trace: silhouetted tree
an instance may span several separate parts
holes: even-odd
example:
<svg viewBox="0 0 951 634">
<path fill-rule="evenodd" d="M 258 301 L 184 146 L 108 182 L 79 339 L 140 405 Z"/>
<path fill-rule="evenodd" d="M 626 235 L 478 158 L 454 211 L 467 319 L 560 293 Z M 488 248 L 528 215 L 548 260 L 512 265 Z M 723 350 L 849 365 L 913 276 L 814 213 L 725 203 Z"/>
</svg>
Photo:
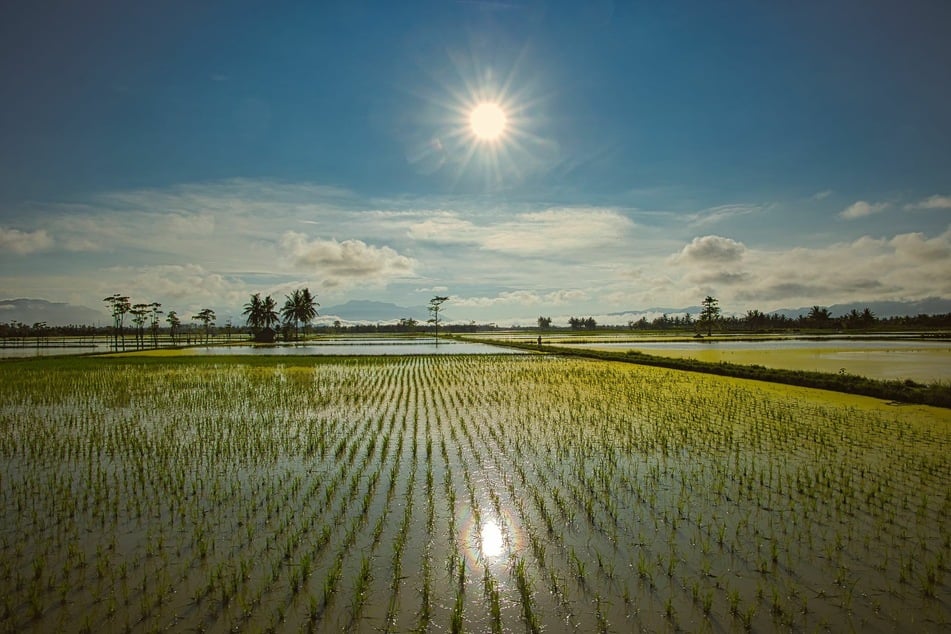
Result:
<svg viewBox="0 0 951 634">
<path fill-rule="evenodd" d="M 246 324 L 252 330 L 252 335 L 256 337 L 259 330 L 264 327 L 263 312 L 263 302 L 259 293 L 254 293 L 244 307 L 243 315 L 246 315 Z"/>
<path fill-rule="evenodd" d="M 169 323 L 170 333 L 171 340 L 173 345 L 176 343 L 176 338 L 177 330 L 181 323 L 180 319 L 177 314 L 177 312 L 173 310 L 174 311 L 169 311 L 166 317 L 166 321 Z"/>
<path fill-rule="evenodd" d="M 765 319 L 765 315 L 757 309 L 748 310 L 744 319 L 749 328 L 754 330 L 760 328 L 763 324 Z"/>
<path fill-rule="evenodd" d="M 286 323 L 293 323 L 295 327 L 295 338 L 299 338 L 299 324 L 304 323 L 306 327 L 317 315 L 316 307 L 317 303 L 307 288 L 294 290 L 290 295 L 285 296 L 285 302 L 281 312 L 282 317 Z"/>
<path fill-rule="evenodd" d="M 124 316 L 130 309 L 129 297 L 115 294 L 102 300 L 110 304 L 114 323 L 114 349 L 118 351 L 119 347 L 119 341 L 120 335 L 122 340 L 122 349 L 125 350 L 124 341 Z"/>
<path fill-rule="evenodd" d="M 551 328 L 552 321 L 552 317 L 547 317 L 539 316 L 537 322 L 538 328 L 543 329 L 547 329 Z"/>
<path fill-rule="evenodd" d="M 36 338 L 36 347 L 39 348 L 40 346 L 41 338 L 47 334 L 49 328 L 46 322 L 35 322 L 32 327 L 32 331 Z"/>
<path fill-rule="evenodd" d="M 154 349 L 158 347 L 159 319 L 159 315 L 163 314 L 163 311 L 159 310 L 161 304 L 157 302 L 153 302 L 149 304 L 151 311 L 151 319 L 150 326 Z"/>
<path fill-rule="evenodd" d="M 149 311 L 149 305 L 147 304 L 139 303 L 132 306 L 129 312 L 133 315 L 132 320 L 136 327 L 135 333 L 136 335 L 136 348 L 140 349 L 144 348 L 144 325 L 146 321 L 146 317 Z"/>
<path fill-rule="evenodd" d="M 720 310 L 717 299 L 711 296 L 707 296 L 702 302 L 702 308 L 698 324 L 701 328 L 705 325 L 709 336 L 711 335 L 713 326 L 720 318 Z"/>
<path fill-rule="evenodd" d="M 265 328 L 270 328 L 279 324 L 280 320 L 278 315 L 276 301 L 269 295 L 262 300 L 262 319 Z"/>
<path fill-rule="evenodd" d="M 212 309 L 204 308 L 196 315 L 191 318 L 193 319 L 202 322 L 205 336 L 205 343 L 208 343 L 211 325 L 213 325 L 216 317 L 215 313 Z"/>
<path fill-rule="evenodd" d="M 827 308 L 816 305 L 814 305 L 810 310 L 805 320 L 811 325 L 820 328 L 828 327 L 830 325 L 832 317 L 830 312 Z"/>
<path fill-rule="evenodd" d="M 431 299 L 428 307 L 428 311 L 432 316 L 427 322 L 434 324 L 434 329 L 436 341 L 438 345 L 438 337 L 439 315 L 442 304 L 450 298 L 443 296 L 436 296 Z"/>
</svg>

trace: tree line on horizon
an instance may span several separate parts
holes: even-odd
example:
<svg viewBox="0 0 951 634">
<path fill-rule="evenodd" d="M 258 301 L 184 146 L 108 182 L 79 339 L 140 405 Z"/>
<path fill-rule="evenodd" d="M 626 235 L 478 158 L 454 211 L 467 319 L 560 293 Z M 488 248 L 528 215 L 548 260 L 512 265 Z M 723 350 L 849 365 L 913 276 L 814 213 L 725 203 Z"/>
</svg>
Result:
<svg viewBox="0 0 951 634">
<path fill-rule="evenodd" d="M 276 301 L 269 295 L 262 299 L 260 293 L 254 293 L 243 309 L 247 319 L 246 324 L 255 340 L 274 340 L 271 327 L 283 322 L 285 329 L 285 339 L 290 339 L 288 331 L 293 326 L 294 337 L 299 338 L 301 323 L 306 327 L 318 314 L 316 308 L 319 304 L 308 288 L 300 288 L 287 295 L 279 317 Z M 110 306 L 112 321 L 113 348 L 125 350 L 125 319 L 128 314 L 132 323 L 136 349 L 146 348 L 146 323 L 151 335 L 152 347 L 159 347 L 158 335 L 161 329 L 160 315 L 164 314 L 158 302 L 132 304 L 129 297 L 117 293 L 102 299 Z M 203 308 L 190 319 L 201 323 L 205 344 L 208 340 L 217 317 L 213 309 Z M 176 311 L 172 310 L 166 316 L 169 336 L 173 345 L 180 343 L 177 337 L 180 333 L 182 322 Z M 229 335 L 233 327 L 229 322 L 227 326 Z"/>
<path fill-rule="evenodd" d="M 730 331 L 757 331 L 786 330 L 806 328 L 815 329 L 854 330 L 881 327 L 901 327 L 944 328 L 951 327 L 951 313 L 930 315 L 924 314 L 879 318 L 867 306 L 862 312 L 855 309 L 838 316 L 832 315 L 828 308 L 816 305 L 810 308 L 807 314 L 793 318 L 779 313 L 766 314 L 756 309 L 748 310 L 745 315 L 722 316 L 716 297 L 707 296 L 702 303 L 701 312 L 695 316 L 689 313 L 675 314 L 663 314 L 650 320 L 645 315 L 638 320 L 628 320 L 626 328 L 632 330 L 700 330 L 707 329 L 708 333 L 714 328 Z M 573 330 L 593 330 L 597 328 L 618 329 L 625 328 L 620 325 L 598 325 L 594 317 L 580 317 L 570 316 L 566 325 Z M 543 329 L 558 328 L 550 317 L 538 316 L 537 327 Z"/>
<path fill-rule="evenodd" d="M 906 315 L 884 318 L 876 316 L 868 307 L 861 311 L 854 309 L 841 315 L 832 315 L 828 308 L 815 305 L 804 315 L 796 317 L 750 309 L 743 315 L 722 316 L 716 298 L 707 296 L 700 314 L 663 314 L 652 319 L 629 320 L 626 325 L 599 325 L 594 317 L 568 317 L 567 327 L 573 330 L 612 329 L 678 331 L 722 330 L 728 332 L 761 332 L 806 329 L 850 330 L 900 328 L 951 328 L 951 313 Z M 203 336 L 206 342 L 215 326 L 216 312 L 209 308 L 203 308 L 190 318 L 193 324 L 185 323 L 176 311 L 163 312 L 159 302 L 131 304 L 129 297 L 117 293 L 103 299 L 109 306 L 114 323 L 110 326 L 77 325 L 51 326 L 44 322 L 27 323 L 15 320 L 0 323 L 0 339 L 40 339 L 53 336 L 92 336 L 108 334 L 114 337 L 113 345 L 124 350 L 128 319 L 135 347 L 158 346 L 159 334 L 168 335 L 174 345 L 180 343 L 182 336 Z M 272 297 L 254 293 L 244 307 L 245 327 L 226 324 L 226 332 L 248 332 L 255 338 L 280 326 L 284 340 L 300 339 L 302 330 L 305 337 L 318 312 L 319 303 L 308 288 L 300 288 L 285 296 L 285 301 L 280 310 Z M 334 331 L 365 332 L 419 332 L 425 325 L 412 318 L 404 318 L 393 324 L 350 324 L 334 323 Z M 460 332 L 500 328 L 494 323 L 443 324 L 438 324 L 446 330 Z M 544 330 L 565 327 L 555 324 L 551 317 L 538 316 L 536 328 Z M 437 297 L 436 312 L 428 324 L 435 326 L 439 306 L 446 298 Z"/>
</svg>

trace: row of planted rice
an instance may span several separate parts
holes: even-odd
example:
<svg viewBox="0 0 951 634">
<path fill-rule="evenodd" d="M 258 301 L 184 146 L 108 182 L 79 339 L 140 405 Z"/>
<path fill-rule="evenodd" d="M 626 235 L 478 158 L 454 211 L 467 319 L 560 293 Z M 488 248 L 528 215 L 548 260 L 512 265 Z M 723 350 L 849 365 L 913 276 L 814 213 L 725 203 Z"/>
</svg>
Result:
<svg viewBox="0 0 951 634">
<path fill-rule="evenodd" d="M 946 631 L 951 624 L 951 417 L 946 410 L 880 405 L 873 401 L 652 368 L 546 357 L 444 357 L 248 360 L 44 360 L 0 364 L 0 627 L 6 631 L 202 630 L 529 631 L 737 630 L 775 628 Z"/>
</svg>

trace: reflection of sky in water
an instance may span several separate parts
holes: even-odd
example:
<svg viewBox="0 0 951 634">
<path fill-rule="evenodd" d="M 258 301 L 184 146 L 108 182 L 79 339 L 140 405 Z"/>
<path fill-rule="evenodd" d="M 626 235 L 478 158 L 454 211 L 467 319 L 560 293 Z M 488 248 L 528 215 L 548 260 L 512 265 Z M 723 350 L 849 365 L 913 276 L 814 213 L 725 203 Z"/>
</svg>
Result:
<svg viewBox="0 0 951 634">
<path fill-rule="evenodd" d="M 483 513 L 480 524 L 471 512 L 467 511 L 463 518 L 461 538 L 469 566 L 486 565 L 492 567 L 505 565 L 511 554 L 516 553 L 522 548 L 522 535 L 512 515 L 504 509 L 501 518 L 491 511 Z"/>
<path fill-rule="evenodd" d="M 433 341 L 403 340 L 394 339 L 385 341 L 381 340 L 366 340 L 359 343 L 350 344 L 329 340 L 324 342 L 293 345 L 278 344 L 270 345 L 245 345 L 194 347 L 187 348 L 182 354 L 209 355 L 264 355 L 297 356 L 339 355 L 344 356 L 367 355 L 443 355 L 466 354 L 525 354 L 524 351 L 479 343 L 448 341 L 441 341 L 437 346 Z"/>
</svg>

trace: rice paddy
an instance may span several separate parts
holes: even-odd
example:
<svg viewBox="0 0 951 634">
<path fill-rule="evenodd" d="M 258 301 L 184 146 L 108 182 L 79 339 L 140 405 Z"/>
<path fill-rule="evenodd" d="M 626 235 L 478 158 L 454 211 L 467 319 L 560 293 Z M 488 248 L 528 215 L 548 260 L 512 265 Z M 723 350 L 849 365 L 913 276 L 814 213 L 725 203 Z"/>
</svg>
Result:
<svg viewBox="0 0 951 634">
<path fill-rule="evenodd" d="M 951 618 L 951 412 L 650 367 L 532 355 L 460 356 L 372 358 L 196 358 L 35 360 L 0 363 L 0 628 L 6 631 L 580 631 L 910 630 L 947 632 Z"/>
</svg>

